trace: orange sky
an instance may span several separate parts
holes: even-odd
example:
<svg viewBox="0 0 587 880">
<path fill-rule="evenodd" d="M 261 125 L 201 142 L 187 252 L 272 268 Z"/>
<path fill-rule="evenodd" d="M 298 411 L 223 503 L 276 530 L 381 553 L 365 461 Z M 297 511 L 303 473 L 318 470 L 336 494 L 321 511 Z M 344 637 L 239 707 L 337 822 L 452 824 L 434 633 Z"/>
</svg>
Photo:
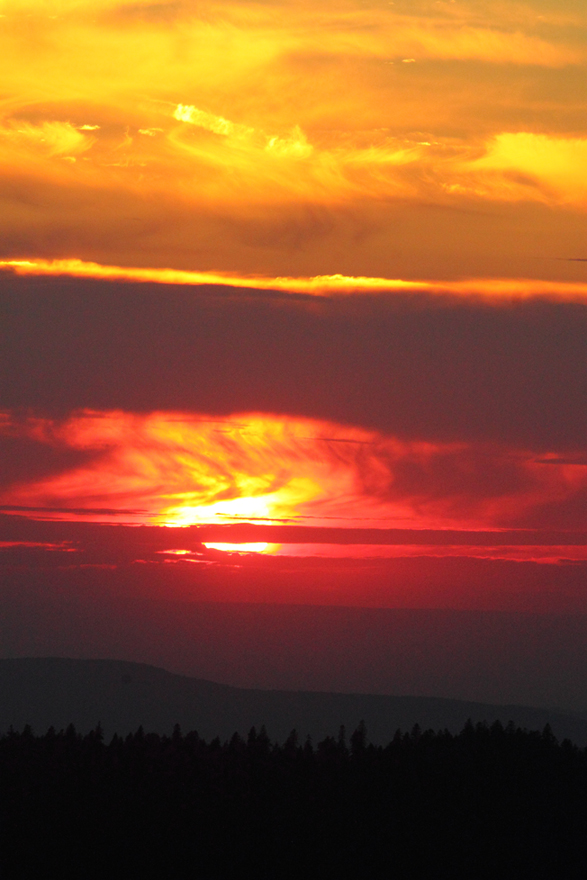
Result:
<svg viewBox="0 0 587 880">
<path fill-rule="evenodd" d="M 0 256 L 7 259 L 74 258 L 109 265 L 294 277 L 339 274 L 401 279 L 526 278 L 584 282 L 585 233 L 587 140 L 584 111 L 587 87 L 587 11 L 582 0 L 511 2 L 436 0 L 286 2 L 118 2 L 103 0 L 0 0 Z"/>
<path fill-rule="evenodd" d="M 0 398 L 0 437 L 7 463 L 0 477 L 0 509 L 46 518 L 189 526 L 210 522 L 447 530 L 581 529 L 586 527 L 587 461 L 581 418 L 583 360 L 575 316 L 583 315 L 587 297 L 587 123 L 587 10 L 583 0 L 510 2 L 435 0 L 214 1 L 0 0 L 0 275 L 16 330 L 7 329 L 6 383 Z M 357 537 L 354 555 L 466 555 L 549 562 L 585 559 L 584 545 L 556 544 L 535 545 L 394 545 L 368 551 Z M 306 542 L 248 542 L 270 554 L 342 554 L 341 546 Z M 161 300 L 140 300 L 154 280 Z"/>
<path fill-rule="evenodd" d="M 576 0 L 0 0 L 0 655 L 110 657 L 148 663 L 231 684 L 435 695 L 584 709 L 587 523 L 587 2 Z"/>
</svg>

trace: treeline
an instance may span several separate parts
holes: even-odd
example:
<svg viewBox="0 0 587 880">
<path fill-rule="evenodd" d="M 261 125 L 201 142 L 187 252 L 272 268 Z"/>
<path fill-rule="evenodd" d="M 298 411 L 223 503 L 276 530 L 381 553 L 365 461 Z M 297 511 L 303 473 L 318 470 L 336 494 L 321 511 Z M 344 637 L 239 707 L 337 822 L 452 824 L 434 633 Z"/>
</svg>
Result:
<svg viewBox="0 0 587 880">
<path fill-rule="evenodd" d="M 229 742 L 204 741 L 194 731 L 183 735 L 177 726 L 170 737 L 139 731 L 105 742 L 100 729 L 83 736 L 73 728 L 36 737 L 30 729 L 8 733 L 0 739 L 0 877 L 5 880 L 53 877 L 68 880 L 132 880 L 149 875 L 171 880 L 227 880 L 251 876 L 260 880 L 306 880 L 312 878 L 487 880 L 561 877 L 570 880 L 587 877 L 587 752 L 566 741 L 559 744 L 548 728 L 540 734 L 509 726 L 467 724 L 460 734 L 426 731 L 398 732 L 386 747 L 369 745 L 363 724 L 347 739 L 343 730 L 315 745 L 299 741 L 294 731 L 283 745 L 272 744 L 264 729 L 251 730 L 246 740 L 235 734 Z"/>
</svg>

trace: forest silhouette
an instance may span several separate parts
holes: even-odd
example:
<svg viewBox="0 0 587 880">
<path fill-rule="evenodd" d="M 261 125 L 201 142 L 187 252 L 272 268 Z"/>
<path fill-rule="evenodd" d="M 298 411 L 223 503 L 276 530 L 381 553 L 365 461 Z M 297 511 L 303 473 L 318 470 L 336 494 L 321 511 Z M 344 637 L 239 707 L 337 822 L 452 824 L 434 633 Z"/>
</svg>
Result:
<svg viewBox="0 0 587 880">
<path fill-rule="evenodd" d="M 540 734 L 509 725 L 468 722 L 459 734 L 414 728 L 408 733 L 398 732 L 386 746 L 371 745 L 363 722 L 347 739 L 344 728 L 318 743 L 300 742 L 295 730 L 282 745 L 272 743 L 265 729 L 251 729 L 246 740 L 236 733 L 227 741 L 206 741 L 195 732 L 183 734 L 178 724 L 170 736 L 138 731 L 106 742 L 100 727 L 82 736 L 73 727 L 36 736 L 30 728 L 6 733 L 0 740 L 0 873 L 3 878 L 107 878 L 153 876 L 169 878 L 332 878 L 461 878 L 471 880 L 585 877 L 587 866 L 587 751 L 564 739 L 560 744 L 547 726 Z"/>
</svg>

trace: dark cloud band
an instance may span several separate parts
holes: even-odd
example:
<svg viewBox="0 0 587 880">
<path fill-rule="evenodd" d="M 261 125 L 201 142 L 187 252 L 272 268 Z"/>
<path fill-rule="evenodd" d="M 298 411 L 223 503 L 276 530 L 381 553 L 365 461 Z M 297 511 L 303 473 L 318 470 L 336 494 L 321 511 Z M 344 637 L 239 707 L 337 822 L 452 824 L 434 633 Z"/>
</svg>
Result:
<svg viewBox="0 0 587 880">
<path fill-rule="evenodd" d="M 538 450 L 583 450 L 587 428 L 587 306 L 539 299 L 492 305 L 480 299 L 420 294 L 318 298 L 217 287 L 182 287 L 59 278 L 18 278 L 5 274 L 0 281 L 0 408 L 64 414 L 76 409 L 197 412 L 221 415 L 249 411 L 299 415 L 374 428 L 403 437 L 447 441 L 496 441 Z"/>
</svg>

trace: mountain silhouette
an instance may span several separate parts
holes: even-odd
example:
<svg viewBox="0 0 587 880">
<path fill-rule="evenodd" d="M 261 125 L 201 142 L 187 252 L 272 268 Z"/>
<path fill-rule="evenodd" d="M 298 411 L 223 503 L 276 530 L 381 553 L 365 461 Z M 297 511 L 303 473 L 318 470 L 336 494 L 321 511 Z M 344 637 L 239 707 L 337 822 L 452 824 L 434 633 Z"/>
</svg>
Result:
<svg viewBox="0 0 587 880">
<path fill-rule="evenodd" d="M 410 730 L 416 724 L 425 729 L 460 731 L 467 720 L 512 722 L 530 730 L 542 730 L 548 723 L 558 739 L 568 738 L 580 746 L 587 746 L 587 719 L 544 709 L 512 705 L 496 705 L 439 698 L 276 690 L 244 689 L 174 674 L 153 666 L 125 661 L 54 658 L 0 659 L 0 733 L 30 725 L 35 733 L 42 734 L 51 726 L 59 730 L 71 723 L 81 732 L 87 732 L 100 723 L 106 736 L 128 734 L 142 725 L 146 731 L 169 734 L 176 723 L 185 731 L 197 730 L 201 737 L 227 739 L 236 731 L 244 735 L 254 726 L 265 725 L 272 740 L 283 742 L 294 728 L 302 738 L 309 734 L 314 741 L 337 734 L 342 724 L 350 734 L 364 720 L 370 741 L 383 744 L 389 741 L 397 729 Z"/>
</svg>

